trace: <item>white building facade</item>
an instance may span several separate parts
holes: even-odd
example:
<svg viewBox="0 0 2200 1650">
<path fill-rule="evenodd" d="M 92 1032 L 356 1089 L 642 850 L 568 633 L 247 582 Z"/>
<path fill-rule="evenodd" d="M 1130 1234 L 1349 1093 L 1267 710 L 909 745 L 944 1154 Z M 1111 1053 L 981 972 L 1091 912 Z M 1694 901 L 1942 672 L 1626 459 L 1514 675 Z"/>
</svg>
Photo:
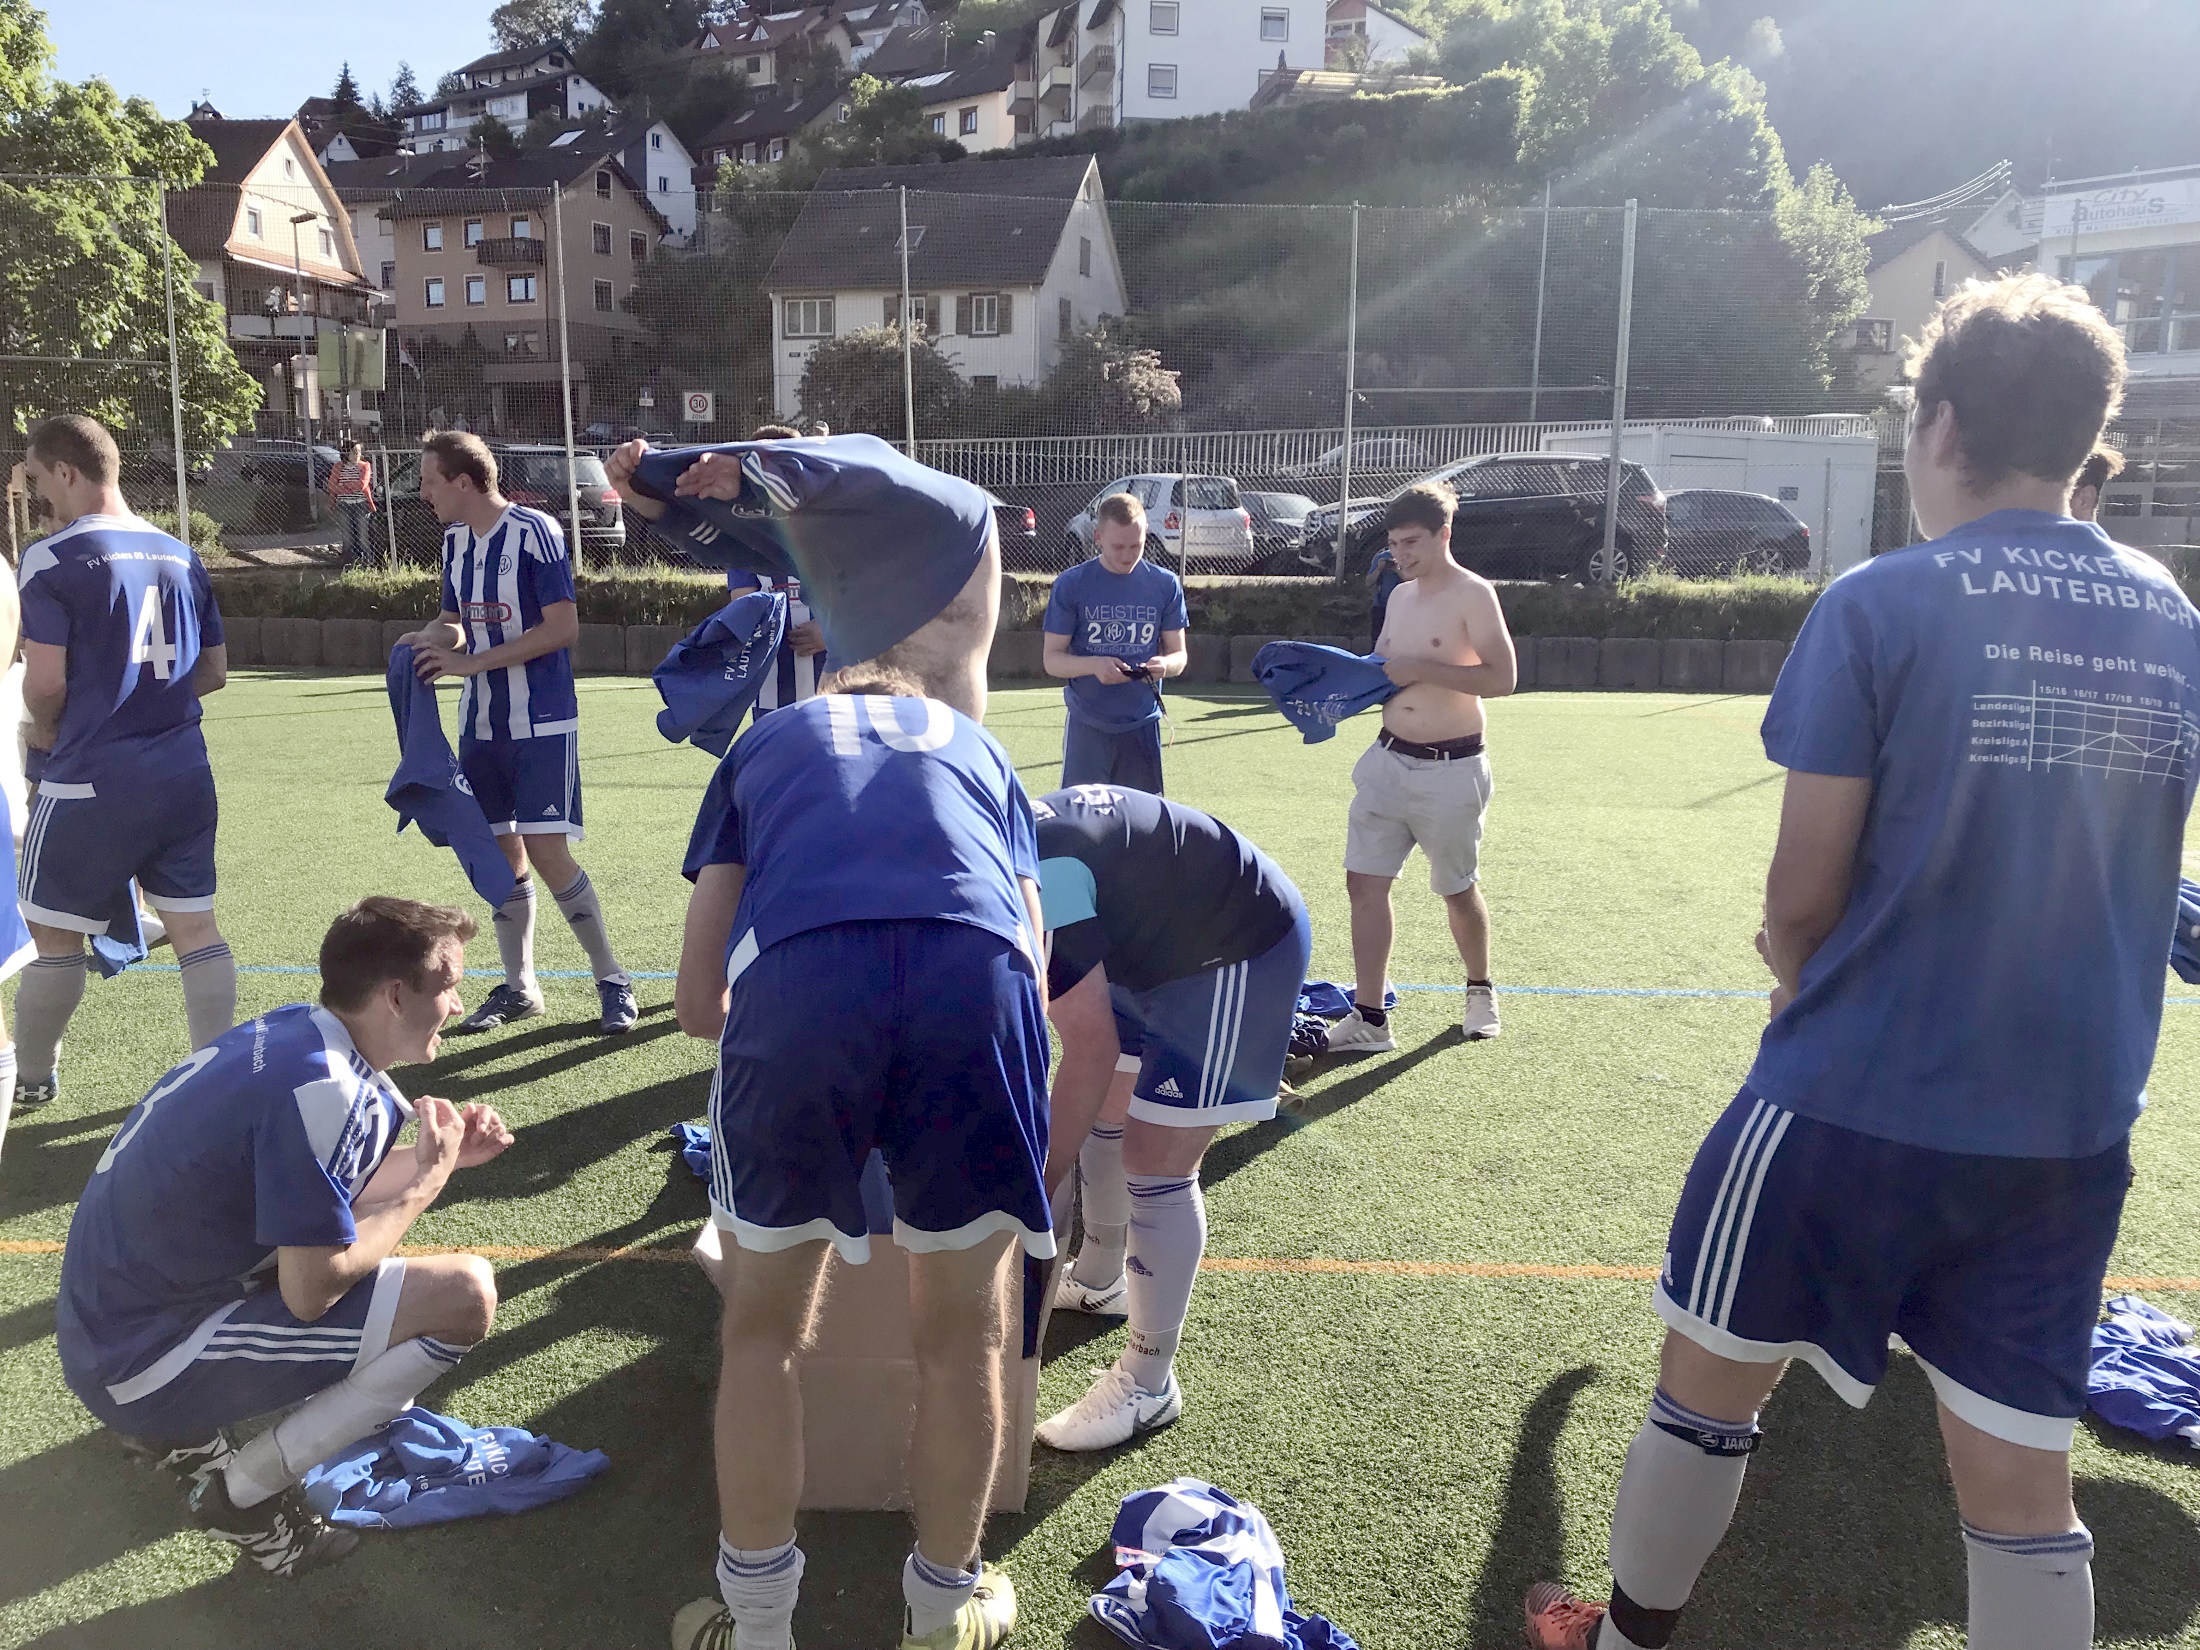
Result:
<svg viewBox="0 0 2200 1650">
<path fill-rule="evenodd" d="M 1012 97 L 1020 128 L 1028 138 L 1052 137 L 1146 120 L 1174 119 L 1248 108 L 1266 76 L 1281 68 L 1320 69 L 1326 60 L 1326 0 L 1087 0 L 1043 15 L 1034 24 Z"/>
</svg>

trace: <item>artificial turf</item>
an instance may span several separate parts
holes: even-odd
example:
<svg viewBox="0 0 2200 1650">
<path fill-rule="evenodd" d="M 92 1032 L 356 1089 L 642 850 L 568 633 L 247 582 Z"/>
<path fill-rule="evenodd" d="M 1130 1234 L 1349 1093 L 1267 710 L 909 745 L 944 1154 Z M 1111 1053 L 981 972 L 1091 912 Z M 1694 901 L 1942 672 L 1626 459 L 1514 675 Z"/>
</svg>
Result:
<svg viewBox="0 0 2200 1650">
<path fill-rule="evenodd" d="M 1752 995 L 1602 995 L 1614 989 L 1756 993 L 1765 982 L 1750 943 L 1779 790 L 1754 738 L 1761 699 L 1536 693 L 1494 710 L 1496 790 L 1485 857 L 1506 1028 L 1500 1042 L 1467 1046 L 1456 1033 L 1458 965 L 1418 860 L 1400 884 L 1397 979 L 1407 987 L 1395 1055 L 1324 1063 L 1295 1117 L 1226 1133 L 1209 1157 L 1210 1255 L 1225 1260 L 1489 1263 L 1534 1269 L 1654 1267 L 1686 1161 L 1746 1069 L 1764 1005 Z M 1212 1269 L 1201 1280 L 1180 1365 L 1189 1404 L 1182 1423 L 1119 1453 L 1037 1459 L 1028 1510 L 997 1519 L 988 1543 L 1024 1599 L 1017 1645 L 1093 1649 L 1115 1642 L 1084 1616 L 1118 1497 L 1187 1472 L 1262 1506 L 1277 1527 L 1301 1603 L 1333 1615 L 1369 1650 L 1475 1650 L 1516 1643 L 1519 1592 L 1543 1574 L 1600 1586 L 1610 1491 L 1652 1382 L 1659 1334 L 1643 1282 L 1589 1275 L 1480 1275 L 1424 1271 Z M 501 1265 L 498 1329 L 427 1402 L 478 1423 L 523 1424 L 611 1454 L 612 1471 L 575 1499 L 529 1516 L 372 1537 L 346 1564 L 296 1583 L 268 1582 L 190 1532 L 175 1495 L 127 1462 L 61 1386 L 51 1333 L 55 1256 L 0 1252 L 0 1643 L 117 1647 L 660 1646 L 674 1608 L 708 1590 L 713 1534 L 707 1407 L 714 1362 L 712 1293 L 688 1265 L 531 1259 Z M 1678 1643 L 1731 1650 L 1960 1644 L 1962 1558 L 1923 1378 L 1899 1356 L 1884 1391 L 1858 1416 L 1800 1371 L 1774 1400 L 1734 1534 L 1708 1571 Z M 642 981 L 643 1027 L 618 1043 L 595 1038 L 586 979 L 549 980 L 550 1017 L 446 1049 L 432 1069 L 399 1073 L 406 1090 L 495 1100 L 519 1134 L 506 1157 L 457 1181 L 415 1241 L 507 1246 L 683 1246 L 706 1210 L 702 1190 L 661 1144 L 667 1125 L 703 1115 L 708 1051 L 671 1027 L 668 979 Z M 207 710 L 222 803 L 223 926 L 246 968 L 309 967 L 328 917 L 368 891 L 467 901 L 452 857 L 393 831 L 380 795 L 395 756 L 379 679 L 245 674 Z M 1307 748 L 1250 692 L 1175 695 L 1170 787 L 1262 843 L 1298 881 L 1314 914 L 1316 973 L 1349 974 L 1340 857 L 1351 767 L 1372 726 Z M 581 684 L 588 866 L 630 968 L 670 969 L 685 894 L 676 870 L 709 759 L 659 739 L 647 683 L 594 679 Z M 17 1121 L 0 1164 L 0 1244 L 51 1244 L 114 1124 L 186 1043 L 175 974 L 146 968 L 90 989 L 69 1047 L 63 1100 Z M 2200 1457 L 2080 1431 L 2078 1506 L 2096 1533 L 2102 1642 L 2200 1646 Z M 2116 1272 L 2198 1279 L 2200 1007 L 2170 1007 Z M 901 1516 L 807 1516 L 808 1569 L 796 1638 L 811 1650 L 867 1650 L 896 1642 Z M 1036 793 L 1053 785 L 1061 727 L 1056 692 L 1001 691 L 989 720 Z M 1041 1408 L 1067 1403 L 1120 1344 L 1120 1327 L 1056 1320 Z M 242 1013 L 307 995 L 307 974 L 245 973 Z M 579 970 L 580 952 L 546 905 L 538 949 L 544 968 Z"/>
</svg>

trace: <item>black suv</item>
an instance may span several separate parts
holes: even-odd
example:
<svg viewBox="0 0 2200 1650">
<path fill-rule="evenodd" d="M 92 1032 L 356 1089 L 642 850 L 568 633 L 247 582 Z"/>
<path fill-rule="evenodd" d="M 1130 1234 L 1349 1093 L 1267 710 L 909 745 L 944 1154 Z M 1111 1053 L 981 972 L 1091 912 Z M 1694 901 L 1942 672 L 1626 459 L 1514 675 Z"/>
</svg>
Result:
<svg viewBox="0 0 2200 1650">
<path fill-rule="evenodd" d="M 1447 483 L 1459 497 L 1452 538 L 1453 554 L 1465 566 L 1490 578 L 1611 583 L 1657 569 L 1665 564 L 1669 537 L 1664 498 L 1646 470 L 1630 461 L 1622 463 L 1616 547 L 1608 560 L 1603 547 L 1604 502 L 1609 466 L 1606 458 L 1556 454 L 1497 454 L 1467 459 L 1418 479 Z M 1359 578 L 1383 541 L 1382 515 L 1393 493 L 1352 507 L 1344 577 Z M 1336 540 L 1338 507 L 1333 504 L 1308 515 L 1303 549 L 1309 557 L 1330 560 Z"/>
<path fill-rule="evenodd" d="M 1804 574 L 1810 570 L 1812 551 L 1810 529 L 1784 503 L 1770 496 L 1714 489 L 1683 489 L 1667 494 L 1667 512 L 1670 525 L 1670 561 L 1674 571 L 1685 576 L 1716 577 L 1739 573 Z"/>
</svg>

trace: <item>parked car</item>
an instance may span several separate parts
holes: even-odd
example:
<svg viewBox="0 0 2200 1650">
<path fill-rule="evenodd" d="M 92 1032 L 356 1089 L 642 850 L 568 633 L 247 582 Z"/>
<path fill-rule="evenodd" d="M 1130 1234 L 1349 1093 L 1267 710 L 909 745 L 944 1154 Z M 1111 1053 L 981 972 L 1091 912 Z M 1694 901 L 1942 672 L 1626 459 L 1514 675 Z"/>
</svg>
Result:
<svg viewBox="0 0 2200 1650">
<path fill-rule="evenodd" d="M 270 440 L 261 442 L 239 452 L 235 471 L 238 480 L 263 487 L 325 490 L 331 468 L 342 459 L 338 448 L 318 442 L 313 444 L 310 475 L 303 442 Z"/>
<path fill-rule="evenodd" d="M 562 447 L 530 445 L 495 448 L 501 491 L 514 503 L 538 508 L 555 519 L 569 536 L 571 531 L 566 459 Z M 582 531 L 581 562 L 584 566 L 597 557 L 626 560 L 628 535 L 621 503 L 597 454 L 576 453 L 571 477 L 577 489 Z M 419 497 L 419 452 L 392 453 L 387 502 L 394 520 L 400 559 L 432 565 L 440 559 L 443 528 Z"/>
<path fill-rule="evenodd" d="M 1030 507 L 1009 504 L 987 491 L 994 516 L 1003 569 L 1015 571 L 1041 571 L 1036 513 Z"/>
<path fill-rule="evenodd" d="M 1643 466 L 1623 462 L 1616 547 L 1608 559 L 1603 548 L 1604 501 L 1608 474 L 1607 459 L 1536 453 L 1484 455 L 1433 472 L 1418 480 L 1446 482 L 1460 498 L 1452 536 L 1453 553 L 1462 564 L 1491 578 L 1612 582 L 1656 569 L 1666 562 L 1669 538 L 1664 498 Z M 1383 511 L 1399 489 L 1385 497 L 1353 505 L 1347 535 L 1346 577 L 1359 577 L 1381 544 Z M 1309 514 L 1305 550 L 1315 558 L 1333 562 L 1340 510 L 1332 504 Z"/>
<path fill-rule="evenodd" d="M 1353 439 L 1351 467 L 1355 476 L 1412 475 L 1425 470 L 1433 463 L 1427 451 L 1411 440 L 1391 437 L 1366 437 Z M 1339 475 L 1346 444 L 1340 443 L 1308 462 L 1275 472 L 1287 480 L 1333 480 Z"/>
<path fill-rule="evenodd" d="M 1688 576 L 1714 577 L 1747 572 L 1801 574 L 1810 570 L 1812 550 L 1810 529 L 1784 503 L 1771 496 L 1713 489 L 1681 489 L 1666 495 L 1667 515 L 1670 526 L 1669 563 L 1673 571 Z"/>
<path fill-rule="evenodd" d="M 1147 554 L 1181 574 L 1199 569 L 1239 571 L 1249 566 L 1254 554 L 1253 520 L 1241 501 L 1236 481 L 1227 476 L 1152 474 L 1124 476 L 1101 489 L 1068 525 L 1064 549 L 1071 566 L 1089 557 L 1094 551 L 1095 512 L 1102 497 L 1127 491 L 1140 499 L 1148 518 Z"/>
</svg>

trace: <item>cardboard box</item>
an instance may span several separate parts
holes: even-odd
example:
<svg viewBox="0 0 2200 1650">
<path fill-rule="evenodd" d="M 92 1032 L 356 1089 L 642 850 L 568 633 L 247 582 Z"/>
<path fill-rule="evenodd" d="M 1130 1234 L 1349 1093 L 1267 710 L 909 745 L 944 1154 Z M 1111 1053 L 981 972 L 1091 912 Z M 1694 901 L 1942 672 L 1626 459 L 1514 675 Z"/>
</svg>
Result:
<svg viewBox="0 0 2200 1650">
<path fill-rule="evenodd" d="M 902 1510 L 911 1506 L 905 1471 L 916 1396 L 907 1257 L 875 1217 L 870 1261 L 850 1266 L 835 1252 L 830 1260 L 814 1346 L 801 1362 L 806 1468 L 802 1510 Z M 992 1504 L 993 1511 L 1022 1511 L 1029 1487 L 1039 1375 L 1056 1265 L 1028 1262 L 1020 1248 L 1012 1256 L 1010 1331 L 1002 1356 L 1007 1428 Z M 716 1285 L 723 1265 L 723 1232 L 706 1222 L 695 1243 L 694 1257 Z M 1066 1246 L 1067 1198 L 1057 1210 L 1057 1250 Z M 1037 1307 L 1035 1336 L 1026 1330 L 1028 1306 Z"/>
</svg>

